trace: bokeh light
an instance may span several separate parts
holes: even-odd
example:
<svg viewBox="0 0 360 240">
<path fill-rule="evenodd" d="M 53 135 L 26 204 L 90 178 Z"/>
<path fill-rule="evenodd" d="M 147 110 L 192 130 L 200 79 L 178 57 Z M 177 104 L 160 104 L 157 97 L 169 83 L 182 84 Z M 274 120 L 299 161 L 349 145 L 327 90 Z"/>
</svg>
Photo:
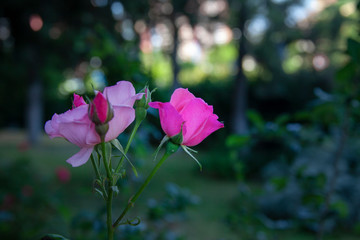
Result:
<svg viewBox="0 0 360 240">
<path fill-rule="evenodd" d="M 36 32 L 36 31 L 40 31 L 42 29 L 43 25 L 43 21 L 40 15 L 36 14 L 34 14 L 30 16 L 29 20 L 29 24 L 31 29 Z"/>
<path fill-rule="evenodd" d="M 114 19 L 119 20 L 121 20 L 125 15 L 125 13 L 123 5 L 121 2 L 116 2 L 118 1 L 111 3 L 111 11 L 114 18 Z"/>
<path fill-rule="evenodd" d="M 313 65 L 313 66 L 317 71 L 321 71 L 325 69 L 329 66 L 329 61 L 328 57 L 324 54 L 318 54 L 314 56 L 312 61 Z"/>
</svg>

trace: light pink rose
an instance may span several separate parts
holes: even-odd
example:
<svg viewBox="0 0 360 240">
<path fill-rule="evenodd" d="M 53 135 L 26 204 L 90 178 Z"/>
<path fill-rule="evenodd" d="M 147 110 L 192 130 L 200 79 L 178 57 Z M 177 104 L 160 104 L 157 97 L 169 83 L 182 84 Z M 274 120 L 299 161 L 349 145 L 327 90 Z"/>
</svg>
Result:
<svg viewBox="0 0 360 240">
<path fill-rule="evenodd" d="M 213 107 L 208 105 L 205 101 L 200 98 L 197 98 L 185 88 L 177 88 L 172 95 L 170 102 L 160 103 L 162 102 L 152 102 L 148 105 L 153 108 L 159 109 L 159 113 L 161 125 L 162 128 L 168 137 L 172 137 L 178 134 L 182 130 L 183 140 L 182 145 L 189 146 L 194 146 L 200 143 L 208 136 L 215 131 L 225 126 L 222 123 L 218 121 L 218 116 L 213 113 Z"/>
<path fill-rule="evenodd" d="M 45 130 L 50 138 L 61 137 L 66 139 L 70 142 L 80 147 L 80 151 L 66 161 L 75 167 L 85 164 L 88 160 L 92 152 L 95 145 L 101 142 L 99 135 L 95 132 L 95 124 L 89 119 L 88 112 L 89 105 L 80 97 L 74 94 L 74 108 L 62 114 L 54 114 L 51 120 L 47 121 L 45 125 Z M 143 94 L 136 94 L 134 87 L 130 82 L 124 81 L 119 81 L 116 85 L 105 88 L 103 94 L 108 100 L 112 106 L 114 113 L 114 117 L 109 123 L 109 129 L 105 137 L 106 142 L 114 139 L 128 127 L 135 120 L 135 111 L 133 107 L 134 102 L 142 97 Z"/>
</svg>

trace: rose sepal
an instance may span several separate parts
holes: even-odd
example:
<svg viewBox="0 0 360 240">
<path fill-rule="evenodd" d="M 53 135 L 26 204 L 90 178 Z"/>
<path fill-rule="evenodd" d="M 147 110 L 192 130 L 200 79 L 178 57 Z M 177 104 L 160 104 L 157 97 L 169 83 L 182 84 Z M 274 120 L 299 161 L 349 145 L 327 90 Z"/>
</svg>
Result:
<svg viewBox="0 0 360 240">
<path fill-rule="evenodd" d="M 183 145 L 181 145 L 182 148 L 185 152 L 186 153 L 199 165 L 200 169 L 201 172 L 202 170 L 202 166 L 200 162 L 196 159 L 197 158 L 192 155 L 194 154 L 190 154 L 192 153 L 190 152 L 197 153 L 197 151 L 193 149 L 190 148 L 190 147 Z"/>
</svg>

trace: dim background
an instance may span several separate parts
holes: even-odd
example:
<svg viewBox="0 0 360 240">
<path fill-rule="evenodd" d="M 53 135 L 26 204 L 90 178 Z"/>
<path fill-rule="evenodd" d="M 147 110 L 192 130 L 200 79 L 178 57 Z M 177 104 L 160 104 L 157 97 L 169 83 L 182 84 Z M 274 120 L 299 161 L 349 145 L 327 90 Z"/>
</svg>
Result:
<svg viewBox="0 0 360 240">
<path fill-rule="evenodd" d="M 210 104 L 225 126 L 196 147 L 197 157 L 203 165 L 202 173 L 194 161 L 180 150 L 164 164 L 128 216 L 130 220 L 140 217 L 142 222 L 136 226 L 121 226 L 116 239 L 140 239 L 268 240 L 287 239 L 291 240 L 328 239 L 354 240 L 360 238 L 360 130 L 360 43 L 359 2 L 350 0 L 144 0 L 137 1 L 98 0 L 11 0 L 2 0 L 0 7 L 0 239 L 38 239 L 49 233 L 57 233 L 72 239 L 104 239 L 106 231 L 103 199 L 92 190 L 94 174 L 89 163 L 75 169 L 64 161 L 79 150 L 64 139 L 50 140 L 42 128 L 54 113 L 61 113 L 71 108 L 72 93 L 92 97 L 94 89 L 100 90 L 121 80 L 131 81 L 139 92 L 146 84 L 156 89 L 152 99 L 167 102 L 175 88 L 184 87 Z M 126 178 L 120 180 L 120 193 L 114 202 L 114 216 L 118 214 L 155 164 L 152 153 L 163 136 L 156 110 L 149 109 L 147 119 L 140 128 L 129 155 L 141 175 L 136 178 L 129 167 Z M 130 128 L 119 136 L 120 143 L 126 145 Z"/>
</svg>

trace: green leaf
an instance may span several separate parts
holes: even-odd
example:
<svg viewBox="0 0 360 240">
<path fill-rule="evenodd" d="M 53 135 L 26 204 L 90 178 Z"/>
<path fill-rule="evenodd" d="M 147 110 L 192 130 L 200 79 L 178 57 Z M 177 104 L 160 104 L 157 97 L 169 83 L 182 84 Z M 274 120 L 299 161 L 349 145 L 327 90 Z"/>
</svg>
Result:
<svg viewBox="0 0 360 240">
<path fill-rule="evenodd" d="M 265 123 L 264 119 L 262 117 L 257 111 L 253 110 L 248 110 L 246 114 L 249 120 L 257 129 L 262 130 L 264 129 Z"/>
<path fill-rule="evenodd" d="M 336 76 L 336 80 L 341 82 L 343 81 L 350 80 L 356 75 L 357 67 L 355 63 L 351 61 L 349 62 L 339 70 L 337 71 Z"/>
<path fill-rule="evenodd" d="M 116 148 L 125 156 L 124 150 L 121 144 L 118 140 L 119 139 L 113 139 L 112 141 L 111 139 L 111 144 Z"/>
<path fill-rule="evenodd" d="M 155 155 L 154 160 L 156 160 L 158 153 L 161 148 L 169 139 L 169 138 L 166 134 L 161 141 L 159 145 L 154 154 Z"/>
<path fill-rule="evenodd" d="M 126 155 L 124 150 L 120 142 L 116 139 L 112 140 L 111 142 L 115 148 L 117 148 L 122 154 L 124 156 L 131 166 L 134 173 L 137 178 L 138 176 L 138 175 L 137 171 L 135 167 L 130 160 Z"/>
<path fill-rule="evenodd" d="M 337 201 L 333 203 L 332 202 L 331 208 L 338 212 L 339 216 L 344 219 L 345 218 L 349 215 L 349 208 L 347 204 L 345 204 L 347 203 L 341 200 L 339 200 Z"/>
<path fill-rule="evenodd" d="M 85 101 L 87 104 L 91 103 L 91 99 L 86 95 L 82 97 L 86 98 L 85 99 Z M 92 87 L 94 90 L 93 86 Z"/>
<path fill-rule="evenodd" d="M 199 166 L 200 167 L 200 171 L 202 171 L 202 166 L 200 162 L 190 153 L 190 151 L 195 152 L 196 152 L 196 151 L 184 145 L 181 145 L 181 146 L 186 153 L 192 158 L 194 159 Z"/>
<path fill-rule="evenodd" d="M 57 234 L 49 234 L 45 235 L 45 236 L 40 239 L 42 240 L 69 240 L 69 239 Z"/>
<path fill-rule="evenodd" d="M 97 155 L 97 163 L 100 168 L 101 161 L 100 158 L 101 160 L 101 155 L 100 144 L 99 144 L 95 146 L 95 151 Z"/>
<path fill-rule="evenodd" d="M 281 115 L 275 119 L 275 123 L 281 126 L 282 125 L 286 123 L 290 120 L 290 115 L 286 114 L 283 114 Z"/>
<path fill-rule="evenodd" d="M 226 142 L 227 147 L 233 148 L 240 147 L 244 145 L 249 142 L 250 138 L 250 135 L 236 135 L 234 134 L 227 137 Z"/>
<path fill-rule="evenodd" d="M 110 158 L 111 160 L 112 148 L 110 143 L 106 143 L 105 145 L 105 149 L 106 159 L 108 163 L 109 161 L 109 165 L 110 163 L 111 165 Z"/>
<path fill-rule="evenodd" d="M 352 58 L 353 60 L 359 64 L 360 62 L 360 42 L 357 41 L 353 39 L 348 39 L 347 42 L 347 49 L 348 53 Z"/>
<path fill-rule="evenodd" d="M 128 158 L 126 158 L 131 166 L 132 169 L 136 177 L 138 177 L 138 175 L 137 171 L 135 167 L 132 163 Z"/>
<path fill-rule="evenodd" d="M 278 191 L 282 190 L 286 187 L 288 182 L 287 179 L 288 178 L 282 177 L 274 177 L 271 179 L 272 185 L 273 183 Z"/>
<path fill-rule="evenodd" d="M 95 182 L 97 184 L 100 186 L 102 185 L 102 181 L 100 179 L 96 179 Z"/>
<path fill-rule="evenodd" d="M 106 202 L 106 199 L 103 193 L 100 189 L 96 188 L 94 188 L 95 192 L 98 192 L 96 193 L 100 194 L 100 195 Z"/>
</svg>

